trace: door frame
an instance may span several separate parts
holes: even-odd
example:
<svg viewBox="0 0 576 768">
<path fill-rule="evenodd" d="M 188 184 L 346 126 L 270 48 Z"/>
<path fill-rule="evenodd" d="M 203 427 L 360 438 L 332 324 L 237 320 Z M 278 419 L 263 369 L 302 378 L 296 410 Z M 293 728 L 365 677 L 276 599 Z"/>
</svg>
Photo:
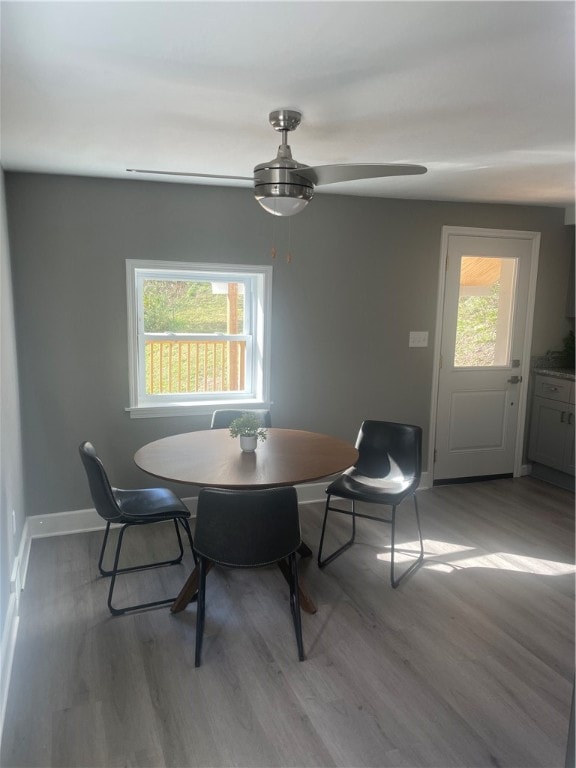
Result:
<svg viewBox="0 0 576 768">
<path fill-rule="evenodd" d="M 446 278 L 446 271 L 449 236 L 454 235 L 519 239 L 532 241 L 528 298 L 526 310 L 526 322 L 522 362 L 519 372 L 522 377 L 522 384 L 520 388 L 513 475 L 517 477 L 528 472 L 523 472 L 524 437 L 527 408 L 528 385 L 531 366 L 531 348 L 538 265 L 541 233 L 533 231 L 507 230 L 444 225 L 442 229 L 440 249 L 436 317 L 433 356 L 433 373 L 432 380 L 428 456 L 428 470 L 431 486 L 434 480 L 434 454 L 436 438 L 440 361 Z"/>
</svg>

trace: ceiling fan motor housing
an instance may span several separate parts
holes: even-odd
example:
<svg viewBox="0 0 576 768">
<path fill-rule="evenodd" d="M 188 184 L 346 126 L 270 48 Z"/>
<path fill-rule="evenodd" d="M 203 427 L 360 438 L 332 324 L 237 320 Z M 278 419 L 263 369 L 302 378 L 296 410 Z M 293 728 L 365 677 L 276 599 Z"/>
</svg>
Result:
<svg viewBox="0 0 576 768">
<path fill-rule="evenodd" d="M 283 207 L 282 212 L 274 206 L 274 200 L 287 200 L 302 201 L 301 205 L 295 205 L 293 213 L 299 212 L 312 198 L 314 194 L 314 185 L 310 180 L 298 174 L 298 169 L 303 169 L 309 167 L 294 160 L 289 145 L 283 142 L 278 149 L 278 154 L 273 160 L 259 164 L 254 169 L 254 184 L 255 196 L 259 203 L 267 210 L 278 215 L 292 215 L 287 212 L 290 208 Z"/>
<path fill-rule="evenodd" d="M 265 197 L 289 197 L 307 200 L 311 200 L 314 194 L 314 185 L 307 179 L 284 167 L 275 167 L 265 164 L 256 167 L 254 171 L 254 183 L 255 195 L 257 199 Z"/>
</svg>

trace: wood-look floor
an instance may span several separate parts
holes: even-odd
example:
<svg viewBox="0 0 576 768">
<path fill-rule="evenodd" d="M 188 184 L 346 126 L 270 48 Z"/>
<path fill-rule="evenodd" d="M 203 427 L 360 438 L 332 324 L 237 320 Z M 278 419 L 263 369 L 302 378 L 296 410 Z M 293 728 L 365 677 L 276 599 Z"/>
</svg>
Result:
<svg viewBox="0 0 576 768">
<path fill-rule="evenodd" d="M 208 576 L 206 629 L 202 668 L 194 669 L 195 603 L 176 616 L 166 608 L 112 618 L 106 608 L 107 581 L 98 577 L 96 565 L 100 532 L 34 540 L 22 610 L 0 760 L 1 766 L 183 766 L 392 766 L 560 768 L 564 766 L 574 666 L 574 495 L 529 478 L 433 488 L 419 493 L 426 552 L 424 567 L 394 591 L 388 580 L 389 527 L 361 520 L 357 544 L 321 572 L 313 560 L 301 561 L 301 575 L 319 607 L 315 615 L 302 614 L 306 661 L 299 664 L 289 610 L 287 586 L 277 568 L 245 572 L 214 569 Z M 138 599 L 143 584 L 147 598 L 156 588 L 176 595 L 188 572 L 190 557 L 185 565 L 123 577 L 130 590 L 117 596 Z M 301 512 L 303 535 L 316 552 L 322 505 L 308 505 Z M 170 528 L 145 538 L 146 530 L 132 531 L 136 549 L 148 552 L 167 541 Z M 409 528 L 399 530 L 407 550 L 414 548 L 411 505 L 402 516 Z M 341 517 L 338 527 L 342 534 L 348 519 Z"/>
</svg>

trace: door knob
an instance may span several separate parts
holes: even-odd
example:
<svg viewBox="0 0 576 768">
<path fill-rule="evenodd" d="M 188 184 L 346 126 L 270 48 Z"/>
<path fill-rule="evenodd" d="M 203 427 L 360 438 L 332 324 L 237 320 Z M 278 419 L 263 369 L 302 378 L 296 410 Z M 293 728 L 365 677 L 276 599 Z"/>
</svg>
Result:
<svg viewBox="0 0 576 768">
<path fill-rule="evenodd" d="M 516 384 L 521 382 L 523 377 L 515 375 L 513 376 L 511 376 L 508 380 L 507 379 L 508 383 Z"/>
</svg>

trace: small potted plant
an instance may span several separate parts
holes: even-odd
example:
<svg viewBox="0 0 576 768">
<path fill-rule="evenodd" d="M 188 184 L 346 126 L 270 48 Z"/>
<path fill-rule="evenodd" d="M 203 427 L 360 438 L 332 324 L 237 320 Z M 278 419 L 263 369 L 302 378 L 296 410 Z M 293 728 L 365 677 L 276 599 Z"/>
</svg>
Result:
<svg viewBox="0 0 576 768">
<path fill-rule="evenodd" d="M 256 449 L 257 441 L 264 441 L 267 437 L 267 431 L 263 426 L 260 418 L 255 413 L 245 412 L 240 416 L 232 421 L 229 428 L 231 437 L 235 438 L 240 436 L 240 442 L 241 450 L 245 452 L 252 452 Z"/>
</svg>

